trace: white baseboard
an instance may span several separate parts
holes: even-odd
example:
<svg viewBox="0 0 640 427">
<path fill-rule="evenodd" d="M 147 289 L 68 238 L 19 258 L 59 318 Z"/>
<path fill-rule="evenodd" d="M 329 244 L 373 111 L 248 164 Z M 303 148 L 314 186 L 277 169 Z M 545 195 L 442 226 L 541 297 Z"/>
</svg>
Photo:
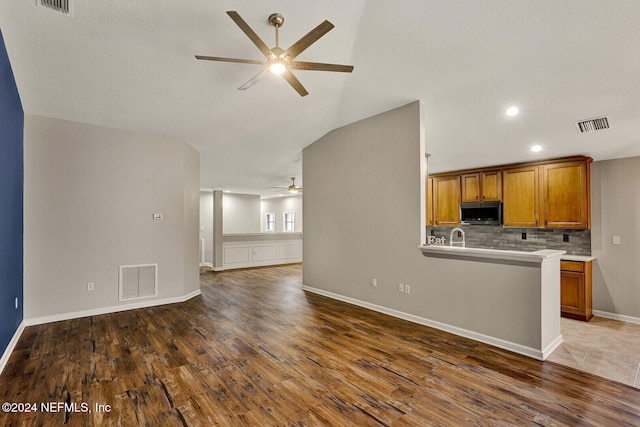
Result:
<svg viewBox="0 0 640 427">
<path fill-rule="evenodd" d="M 539 360 L 544 360 L 556 347 L 562 343 L 562 336 L 557 337 L 547 348 L 540 350 L 498 338 L 446 324 L 389 308 L 311 287 L 303 285 L 301 289 L 314 293 L 362 307 L 398 318 L 437 329 L 477 341 L 533 358 Z"/>
<path fill-rule="evenodd" d="M 60 321 L 97 315 L 106 314 L 141 308 L 184 302 L 201 294 L 201 289 L 197 290 L 185 295 L 177 297 L 153 300 L 100 308 L 88 310 L 58 314 L 26 319 L 24 321 L 25 326 L 30 326 Z"/>
<path fill-rule="evenodd" d="M 17 329 L 0 359 L 0 374 L 2 373 L 8 361 L 24 330 L 26 326 L 24 320 L 19 324 Z"/>
<path fill-rule="evenodd" d="M 640 324 L 640 318 L 636 317 L 607 312 L 596 310 L 592 311 L 595 316 L 616 320 L 628 322 L 633 323 Z"/>
<path fill-rule="evenodd" d="M 563 340 L 563 337 L 564 336 L 560 335 L 550 343 L 542 352 L 542 360 L 546 360 L 547 357 L 552 354 L 554 350 L 562 344 Z"/>
<path fill-rule="evenodd" d="M 213 268 L 213 264 L 209 262 L 204 262 L 206 263 L 200 263 L 199 266 L 202 267 L 208 267 Z"/>
</svg>

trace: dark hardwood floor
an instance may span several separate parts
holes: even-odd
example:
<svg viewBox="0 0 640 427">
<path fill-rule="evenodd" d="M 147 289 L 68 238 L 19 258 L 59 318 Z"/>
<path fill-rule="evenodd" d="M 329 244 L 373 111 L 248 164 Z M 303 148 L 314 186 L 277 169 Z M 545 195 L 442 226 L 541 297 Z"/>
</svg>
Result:
<svg viewBox="0 0 640 427">
<path fill-rule="evenodd" d="M 640 426 L 640 390 L 547 362 L 540 362 L 449 334 L 301 291 L 301 265 L 201 274 L 202 295 L 189 302 L 27 327 L 0 379 L 0 402 L 37 403 L 38 413 L 0 413 L 0 426 L 28 425 L 39 426 L 71 425 L 76 426 L 184 426 L 285 426 L 416 426 L 445 425 Z M 39 410 L 42 402 L 65 402 L 58 412 Z M 96 411 L 96 404 L 109 405 L 109 410 Z"/>
</svg>

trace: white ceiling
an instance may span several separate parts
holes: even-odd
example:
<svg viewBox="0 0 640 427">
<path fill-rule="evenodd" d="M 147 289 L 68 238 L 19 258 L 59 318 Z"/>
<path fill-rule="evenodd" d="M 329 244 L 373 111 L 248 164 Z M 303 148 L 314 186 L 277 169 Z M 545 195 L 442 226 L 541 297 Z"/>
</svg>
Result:
<svg viewBox="0 0 640 427">
<path fill-rule="evenodd" d="M 36 0 L 0 0 L 0 24 L 26 113 L 115 128 L 164 135 L 187 141 L 201 152 L 201 186 L 253 194 L 272 195 L 272 186 L 287 186 L 294 175 L 301 186 L 301 150 L 334 128 L 420 99 L 425 103 L 427 148 L 432 172 L 580 154 L 599 160 L 640 155 L 640 0 L 498 0 L 300 1 L 123 0 L 114 2 L 73 0 L 74 16 L 69 18 L 35 6 Z M 286 18 L 280 33 L 280 46 L 287 47 L 327 18 L 336 27 L 300 55 L 298 60 L 355 65 L 353 74 L 306 71 L 294 72 L 310 94 L 303 99 L 279 77 L 271 76 L 244 92 L 235 89 L 260 71 L 260 66 L 195 60 L 194 54 L 263 60 L 261 53 L 225 13 L 235 9 L 269 46 L 275 45 L 274 29 L 266 21 L 271 12 L 281 12 Z M 611 129 L 590 134 L 578 134 L 573 122 L 602 115 L 610 115 Z M 522 111 L 514 118 L 505 117 L 504 110 L 514 104 Z M 542 144 L 544 151 L 531 154 L 530 145 Z"/>
</svg>

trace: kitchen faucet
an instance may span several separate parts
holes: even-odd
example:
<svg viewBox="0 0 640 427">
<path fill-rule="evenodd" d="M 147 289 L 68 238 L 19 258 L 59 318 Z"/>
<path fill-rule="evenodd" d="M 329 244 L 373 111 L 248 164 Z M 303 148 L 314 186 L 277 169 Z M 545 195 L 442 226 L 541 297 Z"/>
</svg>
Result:
<svg viewBox="0 0 640 427">
<path fill-rule="evenodd" d="M 450 236 L 450 246 L 458 246 L 465 247 L 465 231 L 460 228 L 456 227 L 451 231 Z M 462 239 L 461 241 L 454 242 L 454 234 L 457 230 L 461 233 Z"/>
</svg>

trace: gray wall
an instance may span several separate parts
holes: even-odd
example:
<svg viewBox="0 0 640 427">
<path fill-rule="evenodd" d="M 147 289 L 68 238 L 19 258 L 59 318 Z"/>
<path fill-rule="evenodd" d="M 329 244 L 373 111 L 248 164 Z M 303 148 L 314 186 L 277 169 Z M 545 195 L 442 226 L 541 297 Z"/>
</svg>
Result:
<svg viewBox="0 0 640 427">
<path fill-rule="evenodd" d="M 540 325 L 528 325 L 520 319 L 539 319 L 540 268 L 534 268 L 424 257 L 418 248 L 424 237 L 424 163 L 423 122 L 420 103 L 415 103 L 336 129 L 306 148 L 303 154 L 304 205 L 303 278 L 305 286 L 463 329 L 533 347 L 540 346 Z M 398 293 L 398 283 L 411 285 L 411 295 Z M 378 287 L 371 287 L 371 278 L 377 278 Z"/>
<path fill-rule="evenodd" d="M 198 274 L 199 154 L 185 142 L 151 135 L 116 130 L 30 115 L 25 115 L 25 231 L 24 240 L 25 262 L 25 319 L 118 306 L 118 266 L 128 264 L 159 263 L 159 299 L 183 296 L 199 288 Z M 152 219 L 152 213 L 162 213 L 165 219 L 158 221 Z M 95 282 L 95 291 L 87 291 L 87 282 Z"/>
<path fill-rule="evenodd" d="M 214 258 L 214 236 L 213 197 L 213 191 L 200 191 L 200 238 L 205 240 L 205 248 L 204 259 L 206 263 L 211 263 L 213 266 Z"/>
<path fill-rule="evenodd" d="M 260 196 L 243 194 L 225 193 L 222 200 L 223 214 L 223 234 L 242 233 L 260 233 Z"/>
<path fill-rule="evenodd" d="M 592 254 L 597 257 L 593 267 L 593 309 L 640 319 L 640 157 L 620 159 L 592 162 L 591 169 L 592 212 Z M 621 245 L 613 245 L 613 235 L 621 237 Z"/>
</svg>

